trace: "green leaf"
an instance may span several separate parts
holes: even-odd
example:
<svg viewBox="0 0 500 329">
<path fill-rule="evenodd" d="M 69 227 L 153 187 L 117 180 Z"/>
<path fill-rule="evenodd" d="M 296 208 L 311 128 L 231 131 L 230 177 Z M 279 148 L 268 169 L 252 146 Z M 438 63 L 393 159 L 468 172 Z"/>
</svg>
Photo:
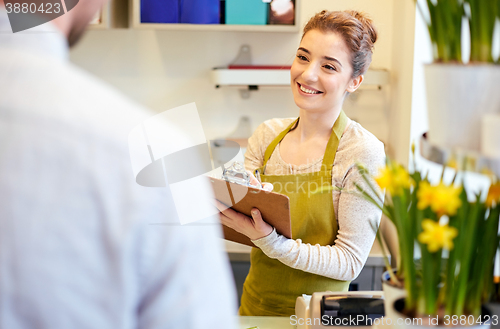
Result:
<svg viewBox="0 0 500 329">
<path fill-rule="evenodd" d="M 437 62 L 461 62 L 461 44 L 462 22 L 462 18 L 464 14 L 463 1 L 459 0 L 437 0 L 435 1 L 427 0 L 425 2 L 429 12 L 430 20 L 426 22 L 431 41 L 435 50 L 434 59 Z M 425 20 L 420 3 L 417 2 L 417 8 Z"/>
</svg>

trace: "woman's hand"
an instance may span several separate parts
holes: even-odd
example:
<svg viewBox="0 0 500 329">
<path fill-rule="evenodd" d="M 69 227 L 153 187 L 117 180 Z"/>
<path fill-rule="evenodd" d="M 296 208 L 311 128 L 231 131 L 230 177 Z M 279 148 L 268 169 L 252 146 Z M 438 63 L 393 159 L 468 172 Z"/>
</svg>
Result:
<svg viewBox="0 0 500 329">
<path fill-rule="evenodd" d="M 272 183 L 264 182 L 261 183 L 254 175 L 251 171 L 247 170 L 246 171 L 250 177 L 250 184 L 253 186 L 261 187 L 259 186 L 262 185 L 262 189 L 269 192 L 273 190 L 273 186 Z"/>
<path fill-rule="evenodd" d="M 271 226 L 263 220 L 260 212 L 257 208 L 253 208 L 251 212 L 252 216 L 251 218 L 228 207 L 216 200 L 216 205 L 220 213 L 220 219 L 223 224 L 248 237 L 252 240 L 259 239 L 268 235 L 273 232 L 273 227 Z"/>
</svg>

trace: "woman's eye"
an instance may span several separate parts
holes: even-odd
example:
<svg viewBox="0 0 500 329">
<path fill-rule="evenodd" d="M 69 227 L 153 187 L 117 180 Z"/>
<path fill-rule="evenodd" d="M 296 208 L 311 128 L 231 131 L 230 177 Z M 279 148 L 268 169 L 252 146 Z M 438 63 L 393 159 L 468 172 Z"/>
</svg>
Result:
<svg viewBox="0 0 500 329">
<path fill-rule="evenodd" d="M 324 67 L 329 70 L 332 70 L 337 71 L 335 67 L 330 65 L 325 65 Z"/>
<path fill-rule="evenodd" d="M 303 61 L 307 61 L 307 58 L 305 56 L 301 55 L 297 55 L 297 58 Z"/>
</svg>

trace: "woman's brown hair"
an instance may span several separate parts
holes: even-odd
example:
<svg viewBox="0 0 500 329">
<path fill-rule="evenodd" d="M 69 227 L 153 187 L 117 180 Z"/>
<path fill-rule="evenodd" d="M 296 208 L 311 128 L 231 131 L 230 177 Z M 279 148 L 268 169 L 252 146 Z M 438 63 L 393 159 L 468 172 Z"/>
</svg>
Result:
<svg viewBox="0 0 500 329">
<path fill-rule="evenodd" d="M 372 20 L 363 13 L 351 10 L 345 11 L 331 11 L 323 10 L 310 19 L 304 28 L 302 38 L 308 31 L 317 29 L 323 32 L 332 32 L 339 33 L 343 38 L 351 52 L 351 64 L 353 68 L 353 73 L 352 77 L 354 78 L 365 73 L 371 62 L 372 53 L 374 44 L 377 38 L 377 33 L 375 28 L 372 23 Z"/>
</svg>

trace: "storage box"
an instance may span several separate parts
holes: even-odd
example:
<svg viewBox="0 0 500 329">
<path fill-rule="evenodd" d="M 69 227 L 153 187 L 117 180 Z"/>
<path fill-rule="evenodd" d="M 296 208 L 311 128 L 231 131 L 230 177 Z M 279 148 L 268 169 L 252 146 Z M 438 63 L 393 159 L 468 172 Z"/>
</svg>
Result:
<svg viewBox="0 0 500 329">
<path fill-rule="evenodd" d="M 269 25 L 293 25 L 295 18 L 295 0 L 273 0 L 270 4 L 269 15 Z"/>
<path fill-rule="evenodd" d="M 261 0 L 226 0 L 225 17 L 225 23 L 228 24 L 259 25 L 263 25 L 267 24 L 268 10 L 269 5 Z"/>
<path fill-rule="evenodd" d="M 220 0 L 180 0 L 180 23 L 201 24 L 219 24 L 220 16 Z"/>
<path fill-rule="evenodd" d="M 141 14 L 141 23 L 178 23 L 201 24 L 219 24 L 220 16 L 220 0 L 141 0 L 140 8 Z"/>
<path fill-rule="evenodd" d="M 141 0 L 140 5 L 140 15 L 141 23 L 179 23 L 179 0 Z"/>
</svg>

